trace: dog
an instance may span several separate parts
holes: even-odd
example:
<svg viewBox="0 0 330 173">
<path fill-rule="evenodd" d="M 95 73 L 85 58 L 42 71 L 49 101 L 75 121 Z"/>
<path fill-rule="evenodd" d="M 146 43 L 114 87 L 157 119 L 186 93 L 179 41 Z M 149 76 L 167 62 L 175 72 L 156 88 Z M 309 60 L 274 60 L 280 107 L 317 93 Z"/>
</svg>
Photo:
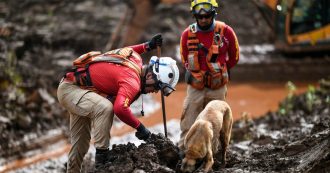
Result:
<svg viewBox="0 0 330 173">
<path fill-rule="evenodd" d="M 214 162 L 213 158 L 213 154 L 219 152 L 219 145 L 221 142 L 221 150 L 222 160 L 221 167 L 225 168 L 226 158 L 226 151 L 230 140 L 233 121 L 231 108 L 225 101 L 213 100 L 207 104 L 203 111 L 199 114 L 194 123 L 189 130 L 185 138 L 184 143 L 184 159 L 182 160 L 181 169 L 182 172 L 192 172 L 197 169 L 196 166 L 201 159 L 205 161 L 204 167 L 204 171 L 207 172 L 212 168 Z"/>
</svg>

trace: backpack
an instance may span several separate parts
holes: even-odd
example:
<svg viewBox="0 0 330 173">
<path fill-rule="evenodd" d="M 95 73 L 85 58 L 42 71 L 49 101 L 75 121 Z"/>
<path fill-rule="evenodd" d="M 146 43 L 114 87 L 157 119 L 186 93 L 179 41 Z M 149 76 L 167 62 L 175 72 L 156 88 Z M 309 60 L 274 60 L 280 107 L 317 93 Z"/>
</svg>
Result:
<svg viewBox="0 0 330 173">
<path fill-rule="evenodd" d="M 140 77 L 141 73 L 141 67 L 139 67 L 139 65 L 129 59 L 132 55 L 136 58 L 140 58 L 141 59 L 140 55 L 138 53 L 134 52 L 132 48 L 121 48 L 123 49 L 118 49 L 106 52 L 107 53 L 102 54 L 101 52 L 97 51 L 92 51 L 82 55 L 77 58 L 73 61 L 73 67 L 72 72 L 74 72 L 74 74 L 77 85 L 81 86 L 85 86 L 92 87 L 92 84 L 89 73 L 89 65 L 94 63 L 101 62 L 108 62 L 118 64 L 129 67 L 130 68 L 134 70 Z"/>
<path fill-rule="evenodd" d="M 93 51 L 89 52 L 80 56 L 81 57 L 76 58 L 73 62 L 73 66 L 77 68 L 81 68 L 86 67 L 86 65 L 91 63 L 93 62 L 93 58 L 99 55 L 101 55 L 101 52 L 97 51 Z"/>
</svg>

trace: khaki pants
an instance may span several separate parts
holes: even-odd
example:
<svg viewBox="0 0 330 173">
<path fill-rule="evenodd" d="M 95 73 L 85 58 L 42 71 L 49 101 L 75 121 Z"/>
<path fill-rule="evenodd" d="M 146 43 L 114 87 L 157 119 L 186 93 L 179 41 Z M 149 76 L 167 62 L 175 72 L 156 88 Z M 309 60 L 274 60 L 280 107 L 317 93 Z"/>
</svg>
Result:
<svg viewBox="0 0 330 173">
<path fill-rule="evenodd" d="M 65 107 L 70 114 L 70 134 L 72 147 L 69 153 L 67 168 L 67 173 L 75 173 L 80 172 L 81 167 L 83 159 L 89 148 L 90 141 L 91 137 L 91 128 L 93 125 L 93 136 L 95 141 L 94 144 L 95 148 L 100 149 L 106 149 L 109 147 L 110 135 L 110 130 L 112 125 L 113 119 L 113 106 L 111 102 L 105 98 L 91 91 L 82 89 L 74 84 L 68 82 L 62 81 L 59 86 L 57 92 L 58 99 L 61 105 Z"/>
<path fill-rule="evenodd" d="M 185 149 L 184 148 L 183 143 L 184 145 L 184 139 L 187 133 L 201 111 L 205 108 L 206 104 L 213 100 L 225 100 L 227 91 L 227 86 L 225 85 L 222 87 L 218 89 L 214 90 L 208 89 L 210 88 L 205 88 L 202 90 L 198 90 L 194 88 L 190 85 L 188 85 L 187 90 L 187 95 L 184 101 L 183 107 L 183 111 L 181 117 L 180 127 L 181 131 L 180 138 L 178 145 L 181 150 Z"/>
</svg>

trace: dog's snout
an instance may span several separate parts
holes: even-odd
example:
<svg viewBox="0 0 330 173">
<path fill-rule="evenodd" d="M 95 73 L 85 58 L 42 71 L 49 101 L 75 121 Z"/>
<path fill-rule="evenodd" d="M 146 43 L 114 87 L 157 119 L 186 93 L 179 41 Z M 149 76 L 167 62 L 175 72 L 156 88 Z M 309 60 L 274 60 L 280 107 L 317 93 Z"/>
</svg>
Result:
<svg viewBox="0 0 330 173">
<path fill-rule="evenodd" d="M 195 165 L 190 165 L 185 162 L 183 162 L 181 166 L 181 169 L 180 169 L 182 173 L 190 173 L 194 171 L 195 169 Z"/>
<path fill-rule="evenodd" d="M 187 165 L 185 162 L 181 164 L 181 169 L 180 167 L 181 172 L 183 172 L 184 173 L 186 168 L 186 164 Z"/>
</svg>

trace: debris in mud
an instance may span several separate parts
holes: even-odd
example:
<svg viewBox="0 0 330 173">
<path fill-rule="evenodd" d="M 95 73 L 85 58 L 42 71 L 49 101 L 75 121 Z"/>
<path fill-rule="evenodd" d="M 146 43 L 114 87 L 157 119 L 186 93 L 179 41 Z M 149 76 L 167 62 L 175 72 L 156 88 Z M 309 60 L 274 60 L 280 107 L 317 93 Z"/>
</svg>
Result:
<svg viewBox="0 0 330 173">
<path fill-rule="evenodd" d="M 72 1 L 62 0 L 43 1 L 39 0 L 27 0 L 23 2 L 16 0 L 4 0 L 0 5 L 0 110 L 0 159 L 8 156 L 19 155 L 28 149 L 27 145 L 44 135 L 50 130 L 63 127 L 66 131 L 68 122 L 65 112 L 56 101 L 53 105 L 56 93 L 56 87 L 65 67 L 71 65 L 71 60 L 83 53 L 92 50 L 102 50 L 111 36 L 121 17 L 126 1 L 110 0 L 93 1 L 89 0 Z M 329 92 L 324 93 L 317 90 L 304 96 L 295 97 L 291 102 L 294 107 L 286 109 L 287 113 L 270 113 L 264 118 L 252 121 L 243 121 L 235 123 L 231 147 L 228 152 L 227 167 L 221 171 L 228 172 L 242 171 L 267 172 L 271 171 L 280 172 L 302 171 L 317 172 L 329 172 L 329 132 L 325 129 L 329 129 Z M 135 148 L 132 144 L 115 146 L 113 150 L 114 156 L 118 155 L 117 166 L 110 162 L 103 171 L 135 170 L 139 172 L 175 172 L 174 162 L 178 162 L 176 147 L 169 141 L 154 135 L 154 140 Z M 251 2 L 235 0 L 222 1 L 218 18 L 233 27 L 236 32 L 241 45 L 267 42 L 269 32 L 261 16 Z M 167 56 L 176 56 L 174 49 L 180 38 L 180 34 L 189 22 L 194 22 L 189 13 L 189 1 L 184 4 L 171 6 L 160 4 L 151 18 L 148 26 L 140 41 L 146 41 L 153 34 L 160 32 L 164 34 L 165 45 L 162 53 Z M 85 165 L 85 170 L 92 170 L 91 165 Z M 216 173 L 219 170 L 216 163 L 213 167 Z M 119 155 L 132 156 L 126 158 Z M 318 99 L 311 103 L 314 97 Z M 236 10 L 240 13 L 231 13 Z"/>
<path fill-rule="evenodd" d="M 323 80 L 320 85 L 321 87 L 314 90 L 310 90 L 303 94 L 297 96 L 293 95 L 290 100 L 291 108 L 284 114 L 279 112 L 270 112 L 263 117 L 254 120 L 247 118 L 241 120 L 234 123 L 231 143 L 227 155 L 227 163 L 225 168 L 220 168 L 220 154 L 215 154 L 215 163 L 211 172 L 330 172 L 330 166 L 330 99 L 329 80 Z M 111 151 L 113 155 L 114 160 L 95 172 L 120 172 L 124 173 L 129 172 L 179 172 L 177 165 L 180 164 L 179 150 L 170 140 L 166 139 L 160 135 L 152 135 L 151 139 L 137 147 L 131 143 L 124 145 L 114 145 Z M 308 109 L 310 101 L 312 109 Z M 313 98 L 310 98 L 309 94 L 313 94 Z M 281 104 L 285 103 L 288 104 L 286 99 Z M 196 172 L 202 172 L 199 168 Z"/>
<path fill-rule="evenodd" d="M 84 53 L 94 50 L 102 51 L 115 33 L 115 29 L 120 23 L 121 18 L 125 15 L 124 11 L 131 5 L 131 1 L 109 0 L 94 1 L 90 0 L 71 1 L 63 0 L 42 1 L 38 0 L 27 0 L 23 2 L 16 0 L 4 0 L 0 5 L 0 110 L 0 129 L 1 133 L 0 144 L 0 158 L 18 154 L 19 152 L 11 153 L 13 147 L 21 147 L 14 144 L 31 134 L 35 139 L 45 134 L 48 130 L 63 127 L 68 127 L 68 118 L 65 110 L 56 102 L 56 89 L 65 69 L 71 65 L 73 59 Z M 161 51 L 164 55 L 173 57 L 177 56 L 175 48 L 179 42 L 181 32 L 194 20 L 189 14 L 189 1 L 173 5 L 159 3 L 155 8 L 155 12 L 150 17 L 150 23 L 146 26 L 138 26 L 145 29 L 138 42 L 144 42 L 154 34 L 163 33 L 165 44 Z M 235 3 L 235 8 L 243 10 L 245 14 L 255 14 L 250 18 L 238 21 L 239 17 L 235 16 L 235 20 L 228 19 L 232 14 L 225 12 L 219 16 L 229 24 L 233 24 L 237 31 L 241 43 L 259 43 L 265 41 L 265 37 L 254 37 L 259 39 L 250 40 L 251 36 L 246 37 L 247 32 L 238 28 L 243 22 L 245 26 L 254 26 L 251 30 L 264 33 L 268 32 L 259 21 L 257 26 L 252 22 L 261 16 L 248 8 L 253 7 L 252 3 Z M 233 7 L 228 0 L 221 6 L 221 10 L 229 10 Z"/>
<path fill-rule="evenodd" d="M 179 160 L 179 151 L 178 147 L 173 144 L 170 140 L 166 138 L 161 134 L 156 135 L 152 134 L 150 139 L 146 142 L 137 147 L 134 144 L 130 143 L 126 145 L 113 145 L 111 152 L 113 157 L 113 161 L 106 164 L 105 167 L 95 170 L 95 172 L 111 172 L 126 173 L 142 171 L 149 172 L 160 173 L 158 172 L 166 173 L 170 173 L 175 172 L 176 166 Z"/>
</svg>

